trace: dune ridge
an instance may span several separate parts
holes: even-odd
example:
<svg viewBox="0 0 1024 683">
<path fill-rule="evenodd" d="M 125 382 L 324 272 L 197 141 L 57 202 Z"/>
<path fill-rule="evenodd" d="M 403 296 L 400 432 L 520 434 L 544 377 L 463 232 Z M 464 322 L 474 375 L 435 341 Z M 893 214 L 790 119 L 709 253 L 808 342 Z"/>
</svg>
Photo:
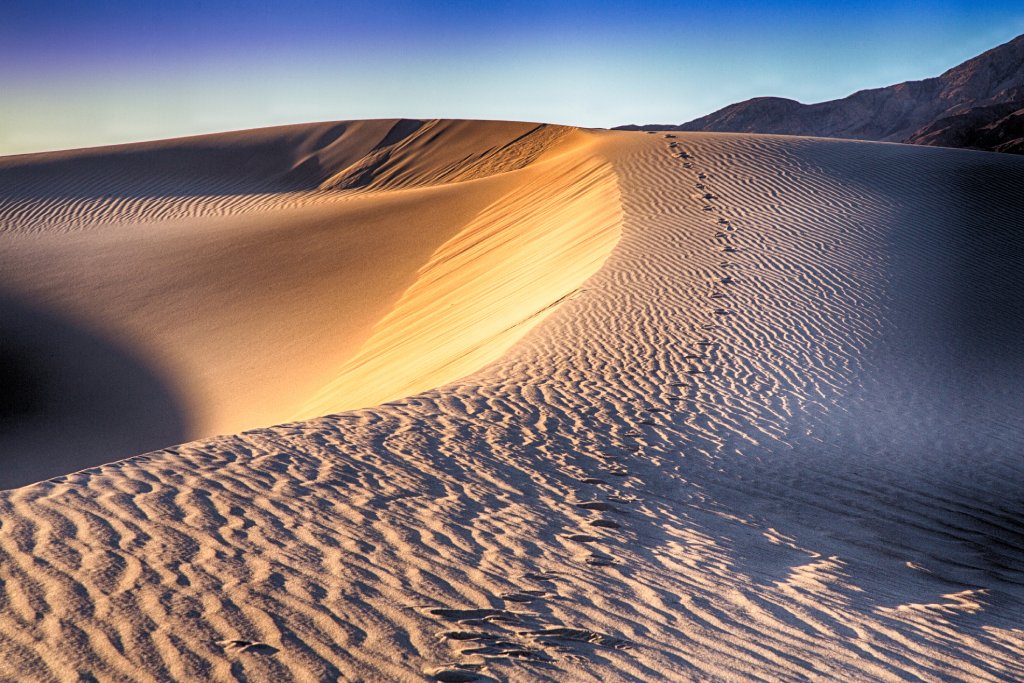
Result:
<svg viewBox="0 0 1024 683">
<path fill-rule="evenodd" d="M 1023 678 L 1024 542 L 1019 388 L 1024 369 L 1014 345 L 1024 326 L 1021 279 L 1024 162 L 1012 156 L 887 144 L 762 135 L 594 133 L 586 156 L 548 161 L 603 180 L 582 185 L 581 197 L 612 192 L 602 166 L 611 166 L 622 213 L 621 237 L 599 269 L 491 364 L 466 378 L 378 406 L 184 444 L 0 494 L 0 672 L 43 680 L 409 680 L 620 681 L 641 680 L 919 680 L 1008 681 Z M 419 277 L 449 279 L 433 262 Z M 400 303 L 385 330 L 406 314 Z M 565 248 L 579 248 L 572 228 Z M 434 316 L 442 328 L 460 320 Z"/>
<path fill-rule="evenodd" d="M 618 239 L 621 214 L 615 176 L 608 164 L 597 161 L 580 162 L 575 153 L 565 153 L 569 158 L 546 163 L 534 176 L 476 216 L 464 229 L 439 248 L 419 271 L 418 276 L 353 357 L 293 418 L 307 419 L 342 410 L 374 405 L 438 387 L 492 362 L 568 297 L 577 293 L 580 285 L 599 268 Z"/>
<path fill-rule="evenodd" d="M 309 202 L 311 198 L 328 199 L 315 191 L 336 190 L 374 190 L 425 187 L 482 178 L 526 167 L 572 131 L 569 127 L 525 123 L 385 119 L 297 125 L 90 149 L 0 157 L 0 212 L 2 233 L 91 229 L 110 223 L 257 212 L 273 208 L 292 208 Z"/>
<path fill-rule="evenodd" d="M 37 366 L 25 383 L 38 387 L 39 405 L 57 404 L 61 395 L 119 394 L 132 379 L 115 370 L 148 367 L 151 377 L 146 394 L 139 390 L 127 430 L 122 415 L 99 413 L 85 419 L 69 404 L 58 413 L 12 415 L 13 428 L 0 436 L 6 472 L 0 475 L 0 487 L 18 485 L 182 441 L 365 406 L 457 379 L 492 360 L 597 268 L 615 242 L 619 211 L 612 170 L 591 158 L 592 134 L 570 128 L 529 123 L 386 120 L 316 124 L 0 160 L 5 202 L 0 208 L 5 292 L 12 304 L 64 323 L 63 341 L 34 332 L 41 324 L 5 328 L 25 356 L 31 349 Z M 56 367 L 47 356 L 64 357 L 81 336 L 99 337 L 110 350 L 81 357 L 88 368 Z M 168 404 L 179 415 L 173 436 L 146 412 L 168 413 Z M 442 322 L 407 313 L 427 300 Z M 52 386 L 51 376 L 91 378 L 72 386 Z M 470 257 L 476 264 L 454 279 L 452 263 L 464 265 Z"/>
</svg>

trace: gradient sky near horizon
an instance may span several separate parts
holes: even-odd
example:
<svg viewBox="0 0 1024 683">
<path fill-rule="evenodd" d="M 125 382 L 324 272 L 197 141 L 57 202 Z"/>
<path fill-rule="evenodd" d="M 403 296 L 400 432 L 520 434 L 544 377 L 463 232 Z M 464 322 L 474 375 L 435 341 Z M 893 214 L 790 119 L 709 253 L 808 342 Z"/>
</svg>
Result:
<svg viewBox="0 0 1024 683">
<path fill-rule="evenodd" d="M 753 96 L 774 95 L 812 102 L 843 97 L 857 90 L 932 76 L 1024 32 L 1024 2 L 852 0 L 845 2 L 630 2 L 443 1 L 439 2 L 293 0 L 289 2 L 94 0 L 6 0 L 0 22 L 0 154 L 80 147 L 308 121 L 385 117 L 515 119 L 604 127 L 627 123 L 679 123 Z"/>
</svg>

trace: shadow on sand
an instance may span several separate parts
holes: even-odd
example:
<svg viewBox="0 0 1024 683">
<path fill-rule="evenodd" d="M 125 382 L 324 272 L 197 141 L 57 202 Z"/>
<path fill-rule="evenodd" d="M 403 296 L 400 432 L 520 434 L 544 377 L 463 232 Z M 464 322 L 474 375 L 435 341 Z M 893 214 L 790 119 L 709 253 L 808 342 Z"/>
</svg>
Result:
<svg viewBox="0 0 1024 683">
<path fill-rule="evenodd" d="M 13 488 L 187 440 L 187 418 L 170 385 L 136 356 L 78 325 L 0 293 L 0 488 Z"/>
</svg>

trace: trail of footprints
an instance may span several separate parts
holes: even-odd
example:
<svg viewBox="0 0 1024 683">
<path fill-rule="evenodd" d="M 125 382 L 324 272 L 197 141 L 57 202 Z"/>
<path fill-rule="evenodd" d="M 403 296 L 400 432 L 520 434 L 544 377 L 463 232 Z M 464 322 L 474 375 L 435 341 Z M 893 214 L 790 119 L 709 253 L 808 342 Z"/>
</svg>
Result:
<svg viewBox="0 0 1024 683">
<path fill-rule="evenodd" d="M 561 575 L 556 572 L 529 572 L 521 579 L 538 587 L 506 593 L 495 597 L 507 606 L 503 608 L 457 608 L 435 607 L 421 608 L 424 614 L 445 623 L 449 627 L 438 635 L 458 657 L 458 661 L 437 667 L 426 672 L 436 680 L 452 683 L 486 680 L 484 670 L 488 660 L 501 659 L 541 665 L 555 661 L 559 655 L 584 656 L 588 649 L 601 648 L 621 649 L 629 646 L 624 639 L 586 629 L 569 627 L 552 621 L 543 614 L 545 600 L 557 599 L 556 584 Z"/>
<path fill-rule="evenodd" d="M 539 612 L 522 609 L 463 609 L 436 607 L 424 610 L 428 615 L 458 627 L 443 631 L 439 637 L 449 644 L 462 660 L 429 672 L 437 681 L 483 681 L 486 659 L 500 658 L 538 663 L 554 661 L 559 654 L 581 654 L 581 646 L 615 648 L 629 647 L 627 640 L 588 630 L 550 623 Z M 617 540 L 629 516 L 629 506 L 640 499 L 619 490 L 612 478 L 629 478 L 642 486 L 644 481 L 620 461 L 620 455 L 612 448 L 586 459 L 590 469 L 579 467 L 567 472 L 579 483 L 596 489 L 578 491 L 575 500 L 568 503 L 577 517 L 578 526 L 565 530 L 562 538 L 582 548 L 576 559 L 594 568 L 614 567 L 619 561 L 606 549 Z M 558 595 L 552 590 L 559 574 L 551 572 L 535 572 L 524 575 L 524 580 L 545 587 L 496 596 L 502 601 L 534 609 Z M 709 188 L 710 174 L 696 167 L 693 156 L 681 148 L 678 142 L 672 140 L 668 145 L 673 156 L 682 160 L 684 169 L 694 171 L 702 212 L 716 213 L 718 196 Z M 711 368 L 697 363 L 708 360 L 707 351 L 721 345 L 718 340 L 706 337 L 695 341 L 695 350 L 683 357 L 695 364 L 685 371 L 690 375 L 708 375 Z M 741 251 L 728 242 L 735 228 L 727 217 L 712 218 L 716 248 L 723 254 L 732 255 Z M 708 332 L 720 329 L 720 322 L 734 312 L 727 305 L 717 305 L 709 310 L 710 321 L 698 326 Z M 728 300 L 724 287 L 734 284 L 734 277 L 723 272 L 708 295 L 716 305 Z M 637 421 L 641 426 L 658 426 L 653 415 L 672 411 L 650 405 L 644 412 L 651 417 Z M 625 445 L 625 450 L 642 457 L 642 445 Z M 642 437 L 639 431 L 626 431 L 623 436 L 629 438 Z M 719 266 L 724 269 L 735 265 L 726 256 Z M 481 659 L 485 661 L 466 662 L 466 658 Z M 674 386 L 685 386 L 687 382 L 675 382 Z"/>
<path fill-rule="evenodd" d="M 521 580 L 534 586 L 495 596 L 491 603 L 504 602 L 505 608 L 462 608 L 430 607 L 422 609 L 423 613 L 450 625 L 438 635 L 458 655 L 458 661 L 426 672 L 437 681 L 462 682 L 488 680 L 484 674 L 487 660 L 501 659 L 541 665 L 555 661 L 560 656 L 586 656 L 590 650 L 605 648 L 622 649 L 631 645 L 623 638 L 557 622 L 545 613 L 546 602 L 558 599 L 557 584 L 562 574 L 550 571 L 535 571 L 524 574 Z M 605 534 L 620 529 L 622 525 L 609 515 L 622 515 L 635 499 L 617 492 L 601 477 L 576 473 L 578 482 L 613 490 L 601 499 L 586 496 L 571 505 L 584 516 L 580 528 L 568 530 L 562 535 L 564 539 L 587 549 L 581 560 L 587 564 L 598 568 L 616 564 L 615 557 L 592 547 L 610 540 Z M 626 467 L 616 464 L 601 468 L 601 473 L 618 477 L 630 476 Z"/>
<path fill-rule="evenodd" d="M 452 626 L 438 635 L 458 655 L 458 661 L 426 672 L 438 681 L 454 682 L 491 680 L 483 673 L 488 659 L 504 659 L 539 665 L 556 661 L 559 656 L 582 657 L 597 649 L 625 649 L 631 644 L 623 638 L 561 623 L 544 614 L 547 601 L 560 599 L 556 586 L 562 574 L 549 571 L 535 571 L 524 574 L 522 579 L 535 587 L 495 596 L 491 603 L 504 602 L 505 608 L 466 609 L 439 607 L 424 608 L 423 613 Z M 578 522 L 577 527 L 566 529 L 561 535 L 564 540 L 581 548 L 575 559 L 594 568 L 614 567 L 619 561 L 604 548 L 617 540 L 615 534 L 622 529 L 631 505 L 640 499 L 617 489 L 611 478 L 638 478 L 618 459 L 622 456 L 609 450 L 587 459 L 593 470 L 578 466 L 563 472 L 578 483 L 595 488 L 577 491 L 575 498 L 567 503 Z M 626 432 L 627 437 L 642 436 L 638 431 Z M 638 456 L 639 446 L 627 447 Z"/>
<path fill-rule="evenodd" d="M 554 588 L 559 576 L 557 572 L 532 572 L 523 576 L 524 580 L 544 588 L 522 590 L 497 596 L 501 602 L 517 604 L 521 609 L 425 608 L 425 614 L 458 627 L 440 632 L 440 638 L 449 644 L 462 660 L 427 672 L 436 680 L 451 683 L 487 680 L 484 673 L 486 660 L 499 658 L 536 663 L 552 662 L 561 654 L 582 655 L 581 647 L 624 648 L 630 646 L 627 640 L 585 629 L 550 623 L 536 610 L 546 600 L 558 598 Z M 640 499 L 620 491 L 610 478 L 630 478 L 642 485 L 644 481 L 628 468 L 611 448 L 586 459 L 591 470 L 580 467 L 565 472 L 579 483 L 596 488 L 577 492 L 575 501 L 569 502 L 579 525 L 564 532 L 562 538 L 582 547 L 577 559 L 587 565 L 598 568 L 613 567 L 618 563 L 616 557 L 605 550 L 617 537 L 629 515 L 629 506 Z M 671 155 L 683 161 L 683 168 L 694 172 L 702 212 L 713 213 L 718 209 L 713 202 L 719 199 L 707 185 L 712 176 L 694 165 L 694 157 L 673 140 L 668 144 Z M 736 254 L 740 250 L 728 241 L 735 228 L 728 218 L 712 218 L 716 248 L 723 254 Z M 706 351 L 719 345 L 719 341 L 706 337 L 695 342 L 696 350 L 683 357 L 694 362 L 707 361 Z M 717 305 L 709 310 L 710 321 L 698 327 L 709 332 L 720 328 L 719 321 L 733 313 L 727 306 Z M 714 286 L 708 297 L 716 303 L 729 299 L 726 292 Z M 695 364 L 686 371 L 688 375 L 707 375 L 711 368 Z M 734 277 L 723 272 L 716 285 L 727 286 L 734 283 Z M 644 412 L 651 416 L 672 411 L 649 405 Z M 642 457 L 642 445 L 626 445 L 625 450 Z M 658 422 L 649 418 L 638 420 L 638 425 L 657 426 Z M 629 438 L 642 437 L 641 431 L 626 431 L 623 436 Z M 724 259 L 719 266 L 724 269 L 734 264 Z M 466 657 L 485 660 L 467 662 Z M 685 386 L 686 382 L 675 382 L 674 386 Z"/>
<path fill-rule="evenodd" d="M 673 140 L 668 143 L 669 150 L 673 157 L 683 160 L 683 168 L 694 172 L 696 179 L 694 187 L 702 193 L 698 196 L 702 203 L 702 211 L 712 213 L 717 212 L 717 206 L 713 203 L 720 198 L 709 186 L 710 174 L 696 167 L 693 156 L 680 147 L 679 142 Z M 739 253 L 740 249 L 727 241 L 735 231 L 735 227 L 729 219 L 722 215 L 713 220 L 715 245 L 722 253 L 731 255 Z M 711 309 L 712 321 L 701 325 L 701 329 L 708 331 L 719 329 L 719 323 L 725 318 L 733 314 L 733 310 L 726 305 L 718 305 Z M 725 272 L 721 274 L 708 297 L 716 302 L 728 301 L 728 294 L 719 286 L 728 286 L 734 284 L 734 278 Z M 705 338 L 696 343 L 702 351 L 719 345 L 716 340 Z M 684 356 L 692 360 L 706 360 L 706 356 L 702 353 Z M 720 263 L 721 268 L 731 268 L 734 264 L 726 257 Z M 689 374 L 708 374 L 706 369 L 697 367 L 690 370 Z M 666 138 L 674 138 L 674 135 L 666 135 Z"/>
</svg>

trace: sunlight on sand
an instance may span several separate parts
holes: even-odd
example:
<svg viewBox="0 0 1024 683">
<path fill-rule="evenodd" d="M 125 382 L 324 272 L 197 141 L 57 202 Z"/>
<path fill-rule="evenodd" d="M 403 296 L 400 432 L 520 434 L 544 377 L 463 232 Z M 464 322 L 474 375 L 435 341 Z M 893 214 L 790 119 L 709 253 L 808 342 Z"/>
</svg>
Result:
<svg viewBox="0 0 1024 683">
<path fill-rule="evenodd" d="M 766 135 L 610 133 L 532 124 L 452 121 L 370 121 L 312 125 L 0 160 L 0 215 L 10 348 L 0 376 L 38 391 L 37 402 L 6 406 L 5 484 L 30 484 L 0 494 L 0 677 L 37 680 L 770 681 L 1024 680 L 1021 410 L 1024 269 L 1024 158 L 937 148 Z M 144 456 L 112 437 L 121 414 Z M 63 414 L 33 412 L 49 393 L 62 397 Z M 125 397 L 105 402 L 88 393 L 94 380 L 108 395 L 124 384 Z M 79 363 L 88 382 L 52 384 Z"/>
</svg>

